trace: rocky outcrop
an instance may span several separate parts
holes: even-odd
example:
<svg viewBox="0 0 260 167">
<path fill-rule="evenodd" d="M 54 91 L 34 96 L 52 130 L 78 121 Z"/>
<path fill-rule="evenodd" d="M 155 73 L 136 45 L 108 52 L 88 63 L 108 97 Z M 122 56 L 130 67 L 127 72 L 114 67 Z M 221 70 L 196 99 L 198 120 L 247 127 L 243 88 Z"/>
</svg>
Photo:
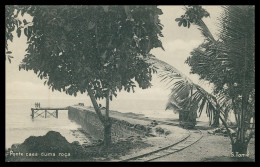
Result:
<svg viewBox="0 0 260 167">
<path fill-rule="evenodd" d="M 28 160 L 32 161 L 37 160 L 53 160 L 62 158 L 62 157 L 66 159 L 73 158 L 80 158 L 83 154 L 84 156 L 84 151 L 82 147 L 77 143 L 76 142 L 70 143 L 66 140 L 67 139 L 58 132 L 54 131 L 49 131 L 46 135 L 42 136 L 31 136 L 26 139 L 23 143 L 19 144 L 14 144 L 7 150 L 6 159 L 8 161 L 19 161 Z M 16 155 L 19 153 L 19 156 Z"/>
</svg>

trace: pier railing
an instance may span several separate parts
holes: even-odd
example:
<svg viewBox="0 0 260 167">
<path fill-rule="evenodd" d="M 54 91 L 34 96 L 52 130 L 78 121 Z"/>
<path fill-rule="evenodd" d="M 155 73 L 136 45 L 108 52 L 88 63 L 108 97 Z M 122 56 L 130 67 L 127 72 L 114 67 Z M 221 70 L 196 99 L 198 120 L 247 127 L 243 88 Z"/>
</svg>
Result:
<svg viewBox="0 0 260 167">
<path fill-rule="evenodd" d="M 58 118 L 58 111 L 61 110 L 68 110 L 68 107 L 62 108 L 56 108 L 44 107 L 42 108 L 31 108 L 32 114 L 31 112 L 32 119 L 33 119 L 40 116 L 46 118 L 47 118 L 48 113 L 49 115 L 54 117 L 57 118 Z"/>
</svg>

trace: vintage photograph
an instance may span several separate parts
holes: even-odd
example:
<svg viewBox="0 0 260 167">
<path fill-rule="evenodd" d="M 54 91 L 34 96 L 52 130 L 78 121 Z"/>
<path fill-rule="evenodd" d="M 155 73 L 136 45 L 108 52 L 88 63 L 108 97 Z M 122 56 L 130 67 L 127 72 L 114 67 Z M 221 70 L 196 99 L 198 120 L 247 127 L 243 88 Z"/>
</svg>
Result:
<svg viewBox="0 0 260 167">
<path fill-rule="evenodd" d="M 5 162 L 12 162 L 205 162 L 255 162 L 255 5 L 245 5 L 213 6 L 207 5 L 5 5 L 5 12 L 5 98 Z"/>
</svg>

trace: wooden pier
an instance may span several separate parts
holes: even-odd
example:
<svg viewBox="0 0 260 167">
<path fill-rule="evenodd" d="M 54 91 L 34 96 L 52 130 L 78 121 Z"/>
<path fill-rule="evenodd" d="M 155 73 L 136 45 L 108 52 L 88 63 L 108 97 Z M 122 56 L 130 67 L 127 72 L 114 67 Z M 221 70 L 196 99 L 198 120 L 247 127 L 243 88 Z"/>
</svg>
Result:
<svg viewBox="0 0 260 167">
<path fill-rule="evenodd" d="M 44 118 L 47 118 L 48 113 L 49 115 L 54 117 L 57 118 L 58 118 L 58 111 L 61 110 L 68 110 L 67 106 L 66 108 L 31 108 L 32 114 L 31 112 L 32 119 L 40 116 Z"/>
</svg>

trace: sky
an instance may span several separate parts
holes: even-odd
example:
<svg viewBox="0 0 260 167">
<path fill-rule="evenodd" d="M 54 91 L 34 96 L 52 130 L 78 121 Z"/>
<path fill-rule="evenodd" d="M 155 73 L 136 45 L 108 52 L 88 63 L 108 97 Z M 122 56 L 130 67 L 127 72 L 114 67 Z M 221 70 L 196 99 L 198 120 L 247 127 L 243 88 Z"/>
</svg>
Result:
<svg viewBox="0 0 260 167">
<path fill-rule="evenodd" d="M 196 75 L 190 74 L 190 67 L 184 63 L 191 51 L 203 42 L 203 38 L 199 30 L 195 26 L 191 26 L 189 29 L 184 27 L 179 27 L 175 19 L 184 14 L 183 6 L 157 6 L 164 12 L 159 18 L 164 26 L 162 32 L 164 37 L 160 38 L 165 49 L 165 51 L 159 48 L 154 49 L 150 52 L 155 56 L 173 66 L 191 79 L 194 83 L 198 83 L 205 89 L 210 92 L 212 87 L 206 82 L 199 81 L 199 77 Z M 13 43 L 9 42 L 9 49 L 13 52 L 12 56 L 14 57 L 11 64 L 6 60 L 6 99 L 79 99 L 84 99 L 88 98 L 86 93 L 82 94 L 79 93 L 77 97 L 67 95 L 63 92 L 53 91 L 49 90 L 48 86 L 44 86 L 44 81 L 37 77 L 33 71 L 19 71 L 18 66 L 22 60 L 25 54 L 25 50 L 27 47 L 25 36 L 22 34 L 20 38 L 14 37 Z M 122 99 L 158 99 L 158 98 L 167 100 L 170 91 L 163 82 L 162 84 L 158 78 L 159 77 L 153 76 L 152 87 L 144 90 L 142 89 L 136 88 L 134 93 L 120 92 L 117 98 Z M 214 36 L 217 32 L 217 18 L 221 12 L 220 6 L 203 6 L 210 14 L 210 18 L 203 19 Z M 29 15 L 24 17 L 29 18 Z"/>
</svg>

